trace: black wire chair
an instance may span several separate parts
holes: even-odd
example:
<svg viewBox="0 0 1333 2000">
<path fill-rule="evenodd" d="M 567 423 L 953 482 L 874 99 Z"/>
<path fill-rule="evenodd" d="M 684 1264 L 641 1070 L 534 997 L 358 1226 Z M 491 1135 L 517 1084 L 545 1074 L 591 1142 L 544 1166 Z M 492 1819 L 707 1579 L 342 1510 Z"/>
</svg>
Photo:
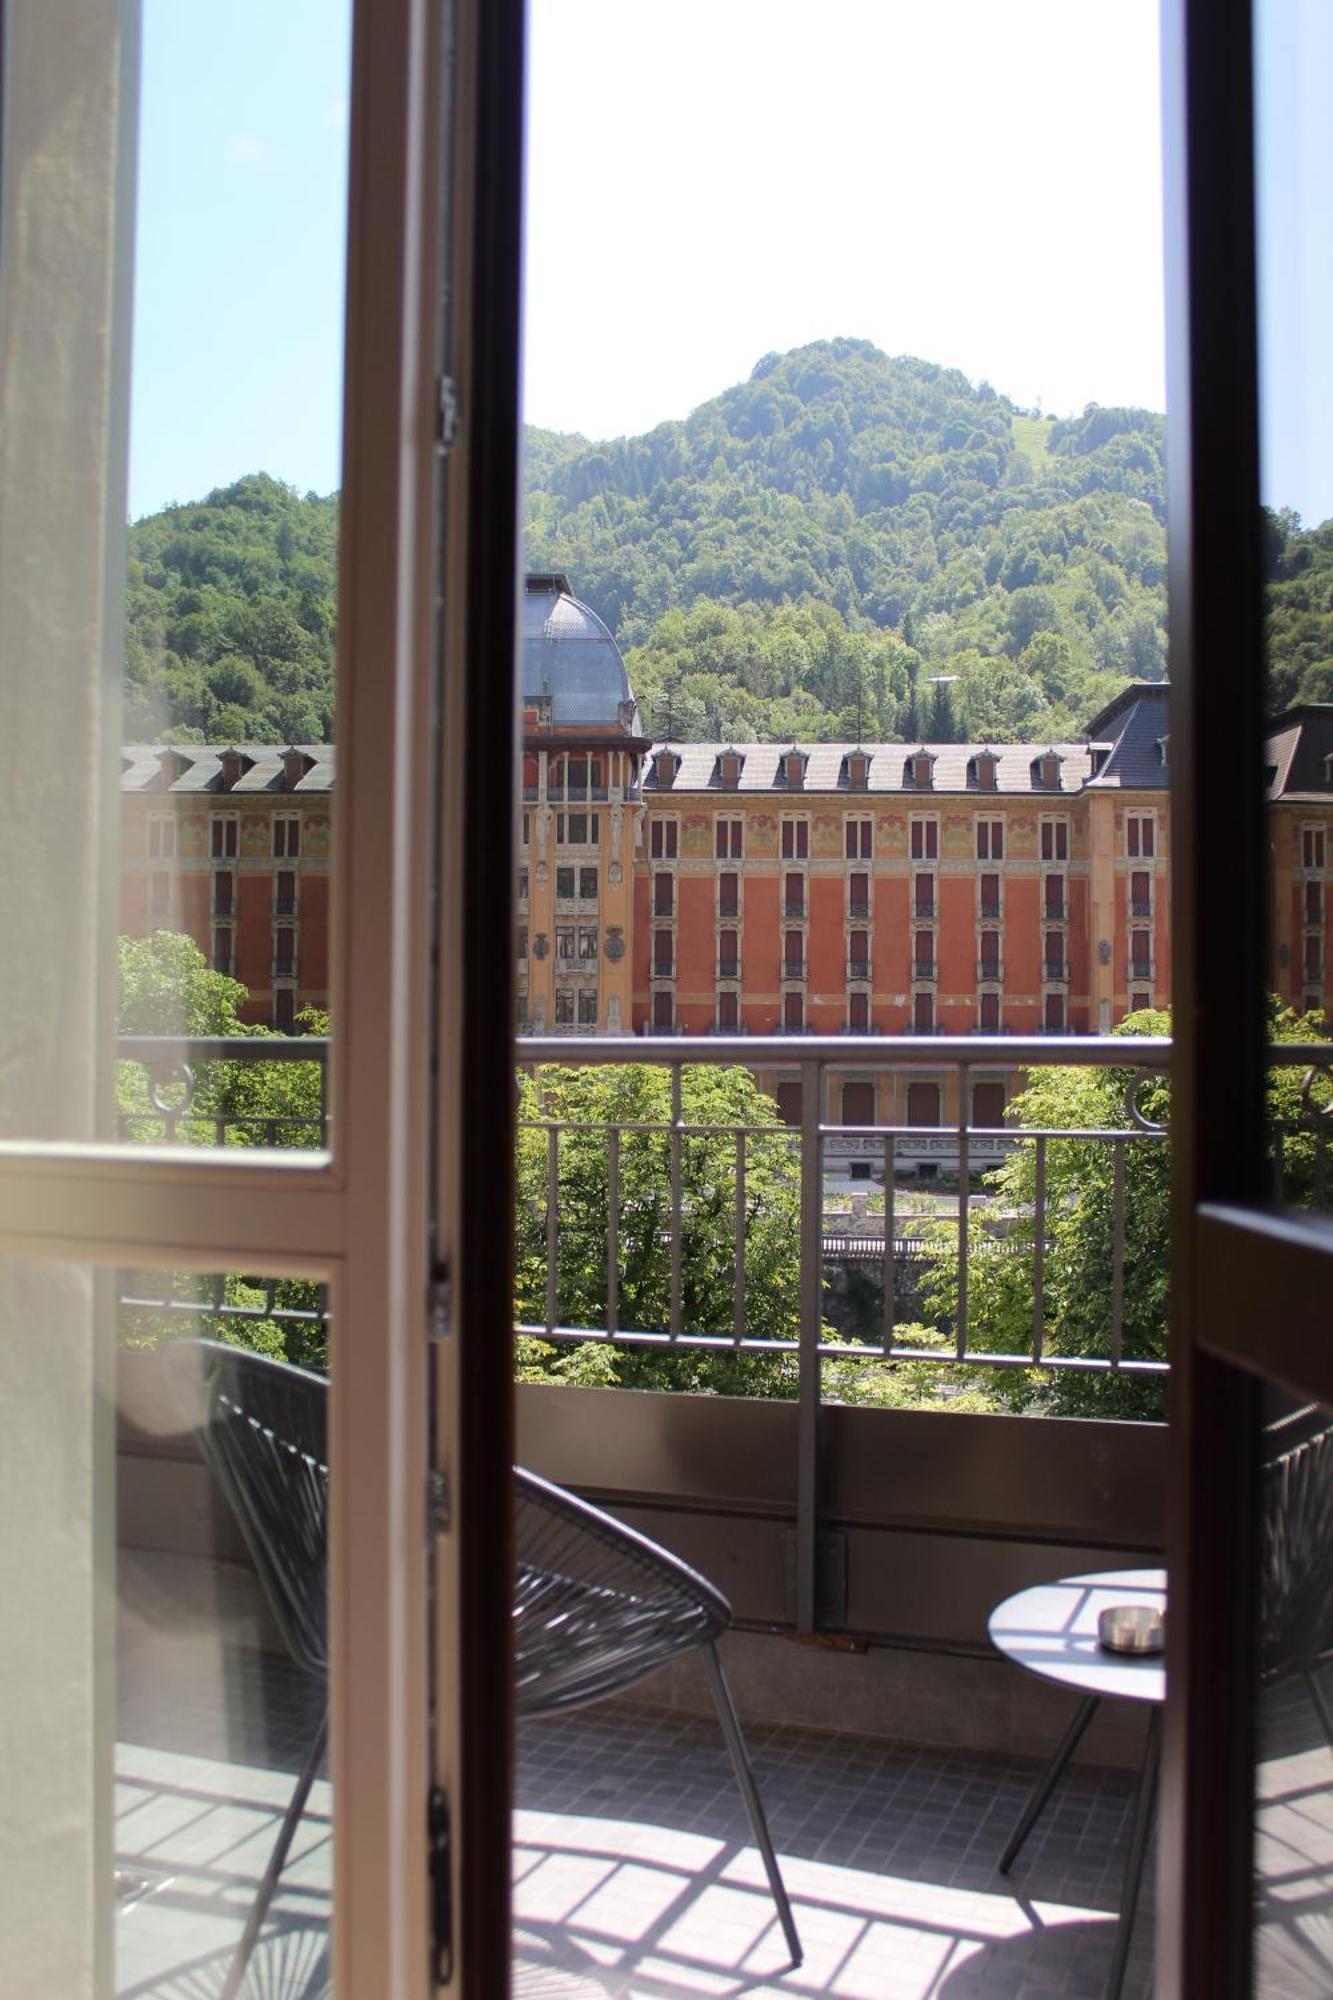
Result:
<svg viewBox="0 0 1333 2000">
<path fill-rule="evenodd" d="M 320 1717 L 218 2000 L 236 2000 L 326 1747 L 328 1646 L 327 1609 L 327 1378 L 224 1343 L 190 1340 L 177 1342 L 171 1353 L 177 1369 L 191 1372 L 186 1388 L 200 1450 L 235 1513 L 270 1608 L 295 1665 L 321 1687 Z"/>
<path fill-rule="evenodd" d="M 593 1506 L 529 1472 L 516 1469 L 516 1586 L 514 1635 L 516 1700 L 519 1716 L 543 1715 L 590 1704 L 631 1686 L 683 1652 L 700 1649 L 728 1752 L 777 1910 L 793 1969 L 802 1964 L 802 1949 L 736 1713 L 717 1652 L 717 1639 L 733 1620 L 728 1600 L 699 1574 L 651 1540 Z"/>
<path fill-rule="evenodd" d="M 1326 1409 L 1304 1405 L 1265 1425 L 1261 1471 L 1260 1566 L 1260 1674 L 1267 1685 L 1297 1674 L 1303 1679 L 1328 1743 L 1333 1747 L 1333 1712 L 1319 1679 L 1319 1670 L 1333 1651 L 1333 1427 Z"/>
<path fill-rule="evenodd" d="M 725 1597 L 687 1565 L 626 1525 L 533 1474 L 516 1469 L 515 1689 L 518 1714 L 530 1717 L 585 1705 L 629 1687 L 687 1649 L 700 1648 L 733 1769 L 762 1859 L 794 1969 L 802 1960 L 800 1940 L 715 1642 L 733 1615 Z M 327 1378 L 223 1343 L 191 1340 L 175 1344 L 176 1366 L 192 1370 L 192 1415 L 201 1451 L 237 1516 L 264 1593 L 296 1666 L 327 1688 Z M 326 1693 L 321 1715 L 219 2000 L 236 2000 L 328 1740 Z"/>
</svg>

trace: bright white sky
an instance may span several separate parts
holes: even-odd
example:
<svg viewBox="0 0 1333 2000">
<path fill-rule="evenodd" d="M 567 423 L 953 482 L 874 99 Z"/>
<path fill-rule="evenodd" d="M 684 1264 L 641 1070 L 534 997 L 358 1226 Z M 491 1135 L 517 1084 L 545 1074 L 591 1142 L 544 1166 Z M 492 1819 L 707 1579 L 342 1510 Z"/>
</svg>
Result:
<svg viewBox="0 0 1333 2000">
<path fill-rule="evenodd" d="M 772 0 L 532 0 L 525 413 L 532 422 L 596 437 L 638 432 L 687 411 L 749 373 L 762 353 L 846 334 L 957 367 L 1025 404 L 1063 415 L 1096 401 L 1164 407 L 1157 0 Z M 338 485 L 349 0 L 146 0 L 130 488 L 133 516 L 260 469 L 319 492 Z M 1292 149 L 1265 215 L 1274 281 L 1307 268 L 1305 314 L 1321 329 L 1333 318 L 1328 232 L 1298 231 L 1291 168 L 1333 181 L 1333 125 L 1309 94 L 1328 73 L 1333 4 L 1293 0 L 1319 47 L 1272 56 L 1272 131 Z M 1311 425 L 1323 340 L 1302 344 L 1290 313 L 1271 315 L 1266 488 L 1314 520 L 1333 513 L 1333 412 Z"/>
</svg>

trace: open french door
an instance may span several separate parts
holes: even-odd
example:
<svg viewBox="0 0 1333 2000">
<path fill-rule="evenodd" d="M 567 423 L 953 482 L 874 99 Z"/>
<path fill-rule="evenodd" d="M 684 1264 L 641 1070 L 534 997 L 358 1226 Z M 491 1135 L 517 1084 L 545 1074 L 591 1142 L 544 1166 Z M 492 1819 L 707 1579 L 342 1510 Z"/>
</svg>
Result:
<svg viewBox="0 0 1333 2000">
<path fill-rule="evenodd" d="M 127 465 L 134 451 L 133 346 L 167 379 L 173 332 L 135 290 L 135 255 L 170 207 L 161 186 L 234 78 L 263 70 L 264 49 L 236 46 L 233 9 L 165 92 L 170 36 L 211 12 L 114 0 L 0 6 L 0 914 L 0 1409 L 0 1588 L 3 1596 L 0 1992 L 74 1997 L 223 1989 L 248 1900 L 326 1697 L 288 1674 L 234 1524 L 213 1510 L 162 1360 L 177 1329 L 299 1345 L 327 1366 L 327 1759 L 314 1746 L 313 1777 L 259 1947 L 265 1977 L 352 2000 L 502 1992 L 507 1984 L 511 968 L 510 936 L 522 8 L 506 0 L 354 0 L 342 51 L 350 116 L 315 100 L 276 133 L 343 131 L 341 247 L 331 280 L 342 330 L 334 793 L 318 800 L 321 744 L 243 746 L 216 772 L 216 738 L 182 723 L 179 645 L 126 650 Z M 179 1058 L 161 1067 L 117 1041 L 116 932 L 136 929 L 139 971 L 186 967 L 195 994 L 227 1007 L 227 976 L 258 922 L 280 1023 L 298 906 L 308 954 L 330 935 L 317 1143 L 289 1111 L 228 1125 L 169 980 L 156 993 Z M 251 370 L 277 365 L 276 307 L 256 289 L 229 336 Z M 223 126 L 212 134 L 232 167 L 267 171 L 280 147 Z M 198 237 L 228 225 L 226 204 L 176 236 L 182 289 Z M 268 828 L 282 788 L 303 842 L 296 862 Z M 304 272 L 315 232 L 296 217 L 286 254 Z M 285 900 L 254 916 L 281 854 Z M 289 506 L 269 482 L 233 504 Z M 276 32 L 287 10 L 258 10 L 245 20 Z M 138 821 L 124 798 L 146 770 Z"/>
<path fill-rule="evenodd" d="M 1316 1438 L 1333 1422 L 1333 1238 L 1319 1181 L 1296 1199 L 1278 1176 L 1283 1141 L 1266 1098 L 1269 991 L 1296 1007 L 1327 1006 L 1321 950 L 1302 950 L 1300 909 L 1323 931 L 1322 851 L 1299 848 L 1301 817 L 1322 828 L 1333 805 L 1328 766 L 1296 814 L 1271 802 L 1283 787 L 1265 745 L 1266 700 L 1264 539 L 1260 506 L 1317 505 L 1291 486 L 1301 458 L 1329 470 L 1327 222 L 1332 191 L 1323 110 L 1312 120 L 1310 92 L 1327 86 L 1327 9 L 1278 0 L 1167 0 L 1165 20 L 1171 368 L 1169 386 L 1174 955 L 1172 1481 L 1168 1670 L 1159 1909 L 1159 1993 L 1199 2000 L 1333 1992 L 1332 1903 L 1317 1829 L 1333 1800 L 1333 1749 L 1319 1709 L 1319 1666 L 1332 1635 L 1321 1597 L 1333 1530 L 1321 1457 L 1284 1458 L 1274 1423 L 1302 1410 Z M 1304 1111 L 1313 1146 L 1324 1088 L 1316 1062 Z M 1278 1618 L 1304 1636 L 1291 1642 L 1273 1628 Z"/>
</svg>

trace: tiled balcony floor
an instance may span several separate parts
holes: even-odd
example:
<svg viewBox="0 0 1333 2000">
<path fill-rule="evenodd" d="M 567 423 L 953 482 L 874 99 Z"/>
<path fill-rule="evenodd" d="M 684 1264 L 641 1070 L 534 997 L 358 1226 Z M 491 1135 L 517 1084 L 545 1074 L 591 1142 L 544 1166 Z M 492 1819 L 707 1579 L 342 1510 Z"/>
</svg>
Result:
<svg viewBox="0 0 1333 2000">
<path fill-rule="evenodd" d="M 617 1703 L 523 1728 L 515 1835 L 515 1990 L 520 2000 L 669 2000 L 674 1996 L 837 1996 L 837 2000 L 944 2000 L 1099 1994 L 1110 1944 L 1131 1800 L 1128 1779 L 1075 1773 L 1035 1831 L 1010 1886 L 993 1862 L 1034 1773 L 1029 1763 L 912 1750 L 839 1734 L 751 1728 L 750 1746 L 806 1947 L 800 1972 L 775 1979 L 784 1957 L 768 1892 L 715 1722 L 638 1703 Z M 124 1696 L 117 1774 L 118 1990 L 123 2000 L 215 2000 L 314 1721 L 305 1685 L 284 1668 L 236 1653 L 209 1685 L 176 1680 L 171 1690 L 143 1679 Z M 330 1787 L 318 1779 L 245 1991 L 250 2000 L 323 2000 L 329 1990 Z M 1142 1919 L 1126 1991 L 1138 2000 L 1149 1991 L 1150 1918 Z"/>
</svg>

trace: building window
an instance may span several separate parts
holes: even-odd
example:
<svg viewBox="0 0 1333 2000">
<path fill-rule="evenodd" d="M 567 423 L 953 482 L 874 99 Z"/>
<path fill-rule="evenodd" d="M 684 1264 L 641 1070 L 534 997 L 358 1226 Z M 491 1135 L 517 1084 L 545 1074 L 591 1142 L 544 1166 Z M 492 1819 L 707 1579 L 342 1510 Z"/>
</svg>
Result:
<svg viewBox="0 0 1333 2000">
<path fill-rule="evenodd" d="M 914 911 L 918 920 L 932 920 L 935 914 L 934 879 L 931 874 L 918 874 L 914 881 Z"/>
<path fill-rule="evenodd" d="M 213 915 L 231 917 L 234 913 L 234 871 L 227 869 L 221 869 L 214 872 L 212 880 L 213 892 Z"/>
<path fill-rule="evenodd" d="M 1322 967 L 1322 939 L 1316 935 L 1307 935 L 1304 941 L 1304 958 L 1305 974 L 1307 978 L 1320 978 Z"/>
<path fill-rule="evenodd" d="M 1065 971 L 1064 939 L 1062 932 L 1052 931 L 1045 935 L 1045 961 L 1044 976 L 1048 979 L 1062 979 Z"/>
<path fill-rule="evenodd" d="M 921 1128 L 934 1128 L 940 1125 L 940 1088 L 937 1083 L 917 1080 L 909 1082 L 907 1094 L 907 1122 L 910 1127 Z"/>
<path fill-rule="evenodd" d="M 658 916 L 672 916 L 674 907 L 674 878 L 670 873 L 662 871 L 655 874 L 653 878 L 653 904 L 654 914 Z"/>
<path fill-rule="evenodd" d="M 274 897 L 275 914 L 281 917 L 295 917 L 297 906 L 297 877 L 295 871 L 287 869 L 277 871 L 275 878 Z"/>
<path fill-rule="evenodd" d="M 1134 931 L 1131 935 L 1131 976 L 1136 979 L 1147 980 L 1151 978 L 1151 934 L 1146 931 Z"/>
<path fill-rule="evenodd" d="M 791 790 L 803 789 L 806 755 L 794 749 L 785 755 L 784 760 L 787 787 Z"/>
<path fill-rule="evenodd" d="M 1323 827 L 1307 826 L 1302 828 L 1302 866 L 1307 869 L 1323 870 L 1325 866 L 1325 835 Z"/>
<path fill-rule="evenodd" d="M 674 1026 L 674 1000 L 672 992 L 668 989 L 654 992 L 652 1007 L 652 1025 L 655 1031 L 668 1031 Z"/>
<path fill-rule="evenodd" d="M 861 990 L 849 995 L 849 1029 L 854 1032 L 867 1032 L 870 1026 L 870 996 Z"/>
<path fill-rule="evenodd" d="M 1131 995 L 1130 1004 L 1130 1011 L 1136 1012 L 1150 1009 L 1152 1005 L 1152 997 L 1150 992 L 1142 991 L 1136 991 Z"/>
<path fill-rule="evenodd" d="M 239 823 L 236 815 L 213 815 L 211 822 L 210 840 L 212 859 L 232 859 L 237 857 L 239 844 Z"/>
<path fill-rule="evenodd" d="M 983 873 L 979 879 L 980 913 L 983 920 L 992 921 L 999 920 L 1001 913 L 1000 886 L 1001 877 L 995 873 Z"/>
<path fill-rule="evenodd" d="M 809 824 L 807 819 L 783 818 L 781 822 L 781 854 L 783 859 L 807 859 L 809 850 Z"/>
<path fill-rule="evenodd" d="M 673 937 L 670 931 L 659 929 L 653 933 L 653 967 L 654 975 L 660 977 L 671 977 L 673 969 Z"/>
<path fill-rule="evenodd" d="M 803 937 L 800 931 L 786 931 L 784 939 L 784 978 L 800 978 L 803 974 Z"/>
<path fill-rule="evenodd" d="M 556 867 L 555 876 L 555 892 L 557 900 L 573 900 L 575 896 L 576 882 L 576 872 L 573 866 L 565 865 Z"/>
<path fill-rule="evenodd" d="M 577 811 L 566 814 L 561 813 L 556 816 L 556 843 L 574 846 L 584 846 L 597 843 L 599 835 L 598 825 L 599 817 L 596 812 Z"/>
<path fill-rule="evenodd" d="M 1304 909 L 1305 923 L 1319 926 L 1323 921 L 1323 887 L 1318 881 L 1308 881 L 1305 886 Z"/>
<path fill-rule="evenodd" d="M 1311 1014 L 1323 1012 L 1322 994 L 1317 990 L 1305 992 L 1302 1011 Z"/>
<path fill-rule="evenodd" d="M 525 847 L 530 846 L 530 823 L 531 815 L 526 809 L 521 816 L 521 844 Z"/>
<path fill-rule="evenodd" d="M 973 1085 L 971 1121 L 974 1127 L 985 1129 L 997 1129 L 1004 1124 L 1006 1106 L 1005 1085 L 998 1081 L 979 1081 Z"/>
<path fill-rule="evenodd" d="M 916 978 L 928 978 L 934 975 L 934 937 L 931 931 L 920 930 L 915 933 L 914 962 L 914 969 Z"/>
<path fill-rule="evenodd" d="M 852 921 L 866 921 L 870 916 L 870 876 L 863 872 L 853 872 L 847 878 L 848 918 Z"/>
<path fill-rule="evenodd" d="M 738 995 L 733 991 L 727 990 L 719 993 L 717 997 L 717 1022 L 719 1029 L 734 1031 L 739 1025 Z"/>
<path fill-rule="evenodd" d="M 1155 850 L 1155 824 L 1153 815 L 1128 815 L 1126 822 L 1127 853 L 1132 858 L 1152 858 Z"/>
<path fill-rule="evenodd" d="M 872 1127 L 876 1122 L 875 1103 L 875 1087 L 872 1080 L 846 1080 L 842 1087 L 842 1099 L 841 1122 L 844 1127 Z"/>
<path fill-rule="evenodd" d="M 911 759 L 912 781 L 915 788 L 921 790 L 932 788 L 934 756 L 924 752 L 916 755 Z"/>
<path fill-rule="evenodd" d="M 854 930 L 849 935 L 849 977 L 856 979 L 867 979 L 870 975 L 870 952 L 868 931 Z"/>
<path fill-rule="evenodd" d="M 720 784 L 726 789 L 735 790 L 739 785 L 742 760 L 738 754 L 724 754 L 719 761 Z"/>
<path fill-rule="evenodd" d="M 173 858 L 177 852 L 175 818 L 151 818 L 148 827 L 148 851 L 150 858 Z"/>
<path fill-rule="evenodd" d="M 868 785 L 869 757 L 862 753 L 849 753 L 846 762 L 848 787 L 853 790 L 866 790 Z"/>
<path fill-rule="evenodd" d="M 295 1026 L 295 1013 L 296 993 L 292 987 L 284 987 L 275 990 L 273 998 L 273 1011 L 274 1025 L 283 1032 L 291 1032 Z"/>
<path fill-rule="evenodd" d="M 933 860 L 938 858 L 938 821 L 933 818 L 911 818 L 910 823 L 910 855 L 913 860 Z"/>
<path fill-rule="evenodd" d="M 578 874 L 580 899 L 586 901 L 596 901 L 598 896 L 598 870 L 595 865 L 580 868 Z"/>
<path fill-rule="evenodd" d="M 727 871 L 718 875 L 718 907 L 719 915 L 724 918 L 735 918 L 739 913 L 739 877 L 735 872 Z"/>
<path fill-rule="evenodd" d="M 573 1026 L 576 1022 L 573 990 L 557 988 L 555 995 L 554 1017 L 556 1028 Z"/>
<path fill-rule="evenodd" d="M 979 975 L 982 979 L 998 980 L 1000 976 L 1000 934 L 996 931 L 983 931 L 980 936 L 980 952 Z"/>
<path fill-rule="evenodd" d="M 715 822 L 715 855 L 717 859 L 740 859 L 742 855 L 743 820 L 739 818 L 719 818 Z"/>
<path fill-rule="evenodd" d="M 1044 1004 L 1044 1025 L 1047 1032 L 1054 1033 L 1063 1033 L 1065 1029 L 1065 1002 L 1062 994 L 1053 993 L 1046 996 Z"/>
<path fill-rule="evenodd" d="M 848 860 L 871 859 L 873 855 L 873 821 L 869 819 L 848 819 L 845 823 L 845 855 Z"/>
<path fill-rule="evenodd" d="M 1045 818 L 1041 822 L 1040 840 L 1042 861 L 1064 861 L 1068 859 L 1069 845 L 1069 825 L 1066 819 Z"/>
<path fill-rule="evenodd" d="M 1131 873 L 1130 882 L 1130 893 L 1131 915 L 1137 918 L 1148 918 L 1151 914 L 1151 874 L 1145 870 L 1136 870 Z"/>
<path fill-rule="evenodd" d="M 1048 921 L 1063 921 L 1065 917 L 1065 903 L 1064 878 L 1058 874 L 1050 874 L 1045 877 L 1044 886 L 1044 898 L 1045 916 Z"/>
<path fill-rule="evenodd" d="M 522 794 L 525 801 L 535 801 L 538 795 L 539 775 L 539 766 L 537 757 L 530 753 L 524 755 L 522 763 Z"/>
<path fill-rule="evenodd" d="M 292 977 L 295 963 L 295 931 L 289 927 L 276 930 L 274 941 L 275 947 L 275 975 L 279 977 Z"/>
<path fill-rule="evenodd" d="M 573 926 L 557 926 L 555 932 L 555 944 L 557 961 L 568 963 L 573 961 L 575 956 L 575 931 Z"/>
<path fill-rule="evenodd" d="M 998 1033 L 1001 1027 L 1000 1012 L 1000 996 L 992 991 L 983 991 L 979 996 L 979 1010 L 978 1021 L 980 1030 L 985 1033 Z"/>
<path fill-rule="evenodd" d="M 776 1100 L 781 1121 L 789 1127 L 800 1127 L 802 1120 L 802 1083 L 798 1080 L 779 1083 L 776 1087 Z"/>
<path fill-rule="evenodd" d="M 979 819 L 976 823 L 976 852 L 978 860 L 1003 860 L 1003 837 L 1004 823 L 1002 819 Z"/>
<path fill-rule="evenodd" d="M 783 1005 L 783 1027 L 785 1032 L 794 1033 L 802 1032 L 804 1027 L 804 999 L 800 992 L 790 992 L 785 995 Z"/>
<path fill-rule="evenodd" d="M 516 936 L 516 960 L 521 964 L 525 964 L 528 957 L 528 929 L 525 925 L 517 927 Z"/>
<path fill-rule="evenodd" d="M 296 859 L 300 853 L 300 818 L 295 815 L 276 815 L 273 820 L 273 854 L 275 858 Z"/>
<path fill-rule="evenodd" d="M 577 935 L 577 954 L 580 961 L 595 961 L 598 956 L 598 930 L 593 926 L 580 926 Z"/>
<path fill-rule="evenodd" d="M 804 913 L 804 877 L 797 873 L 789 873 L 785 879 L 784 912 L 787 917 L 802 917 Z"/>
<path fill-rule="evenodd" d="M 171 906 L 171 875 L 164 871 L 153 871 L 150 878 L 149 893 L 149 905 L 150 915 L 154 917 L 165 917 L 169 915 Z"/>
<path fill-rule="evenodd" d="M 233 952 L 234 930 L 229 924 L 214 927 L 212 935 L 212 970 L 229 975 L 233 968 Z"/>
<path fill-rule="evenodd" d="M 736 979 L 739 975 L 739 933 L 733 929 L 722 929 L 718 936 L 718 971 L 720 977 Z"/>
<path fill-rule="evenodd" d="M 678 821 L 674 818 L 655 818 L 650 822 L 650 854 L 652 859 L 676 859 L 678 852 Z"/>
<path fill-rule="evenodd" d="M 517 891 L 518 901 L 522 903 L 527 903 L 529 899 L 529 875 L 527 867 L 518 869 Z"/>
<path fill-rule="evenodd" d="M 577 1021 L 579 1026 L 595 1028 L 597 1024 L 598 1006 L 598 996 L 595 988 L 584 988 L 577 993 Z"/>
</svg>

